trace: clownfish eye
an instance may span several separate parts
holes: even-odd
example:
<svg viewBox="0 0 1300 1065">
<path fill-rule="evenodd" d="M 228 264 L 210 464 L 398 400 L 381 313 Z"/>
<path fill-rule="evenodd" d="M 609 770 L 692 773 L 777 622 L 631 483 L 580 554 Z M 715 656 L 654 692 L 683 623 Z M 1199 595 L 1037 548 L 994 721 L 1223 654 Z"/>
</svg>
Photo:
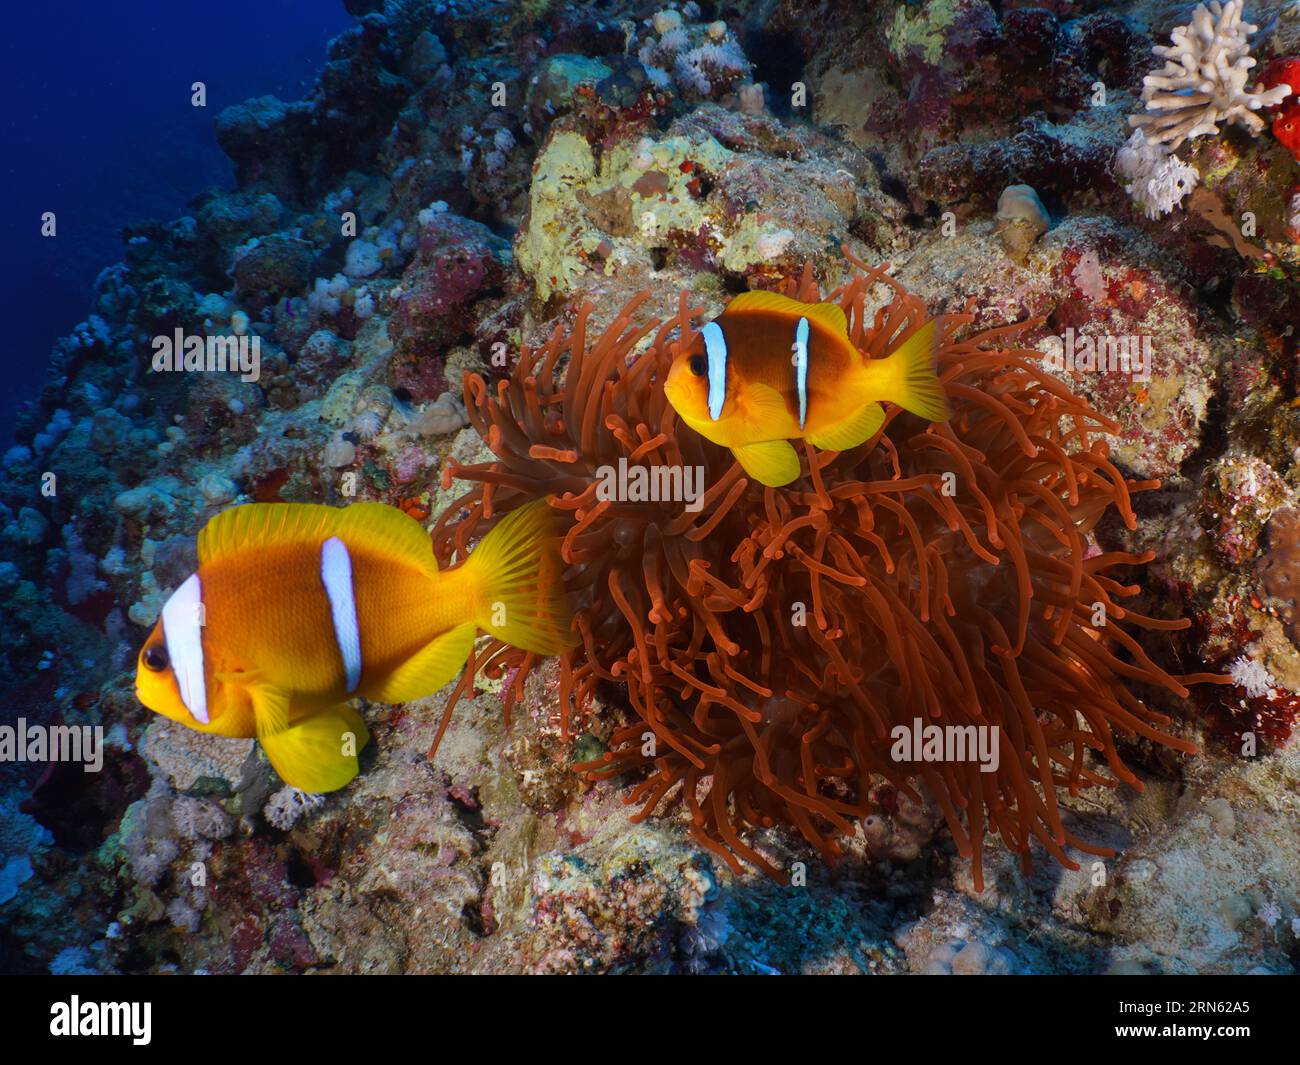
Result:
<svg viewBox="0 0 1300 1065">
<path fill-rule="evenodd" d="M 706 375 L 708 367 L 706 356 L 697 354 L 690 358 L 689 366 L 692 373 L 696 376 L 702 377 Z"/>
<path fill-rule="evenodd" d="M 159 644 L 148 647 L 145 651 L 143 657 L 144 665 L 152 671 L 159 672 L 166 668 L 169 662 L 167 651 L 163 645 Z"/>
</svg>

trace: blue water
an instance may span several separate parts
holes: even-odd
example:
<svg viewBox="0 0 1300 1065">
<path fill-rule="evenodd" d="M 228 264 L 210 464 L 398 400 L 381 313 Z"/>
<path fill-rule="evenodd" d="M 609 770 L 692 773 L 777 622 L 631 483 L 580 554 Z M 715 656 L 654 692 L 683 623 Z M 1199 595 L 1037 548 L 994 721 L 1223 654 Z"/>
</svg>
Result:
<svg viewBox="0 0 1300 1065">
<path fill-rule="evenodd" d="M 8 443 L 16 404 L 37 394 L 45 381 L 51 344 L 90 312 L 91 286 L 99 270 L 121 258 L 121 227 L 144 218 L 170 219 L 184 213 L 187 201 L 210 185 L 233 186 L 233 172 L 216 144 L 212 122 L 223 107 L 257 95 L 273 94 L 289 100 L 307 95 L 324 61 L 326 42 L 352 23 L 340 0 L 135 0 L 107 5 L 84 0 L 42 0 L 6 8 L 0 41 L 0 97 L 4 102 L 3 149 L 0 153 L 0 302 L 4 324 L 0 355 L 0 450 Z M 191 85 L 198 80 L 207 84 L 207 108 L 191 107 Z M 41 237 L 41 214 L 56 212 L 57 237 Z"/>
</svg>

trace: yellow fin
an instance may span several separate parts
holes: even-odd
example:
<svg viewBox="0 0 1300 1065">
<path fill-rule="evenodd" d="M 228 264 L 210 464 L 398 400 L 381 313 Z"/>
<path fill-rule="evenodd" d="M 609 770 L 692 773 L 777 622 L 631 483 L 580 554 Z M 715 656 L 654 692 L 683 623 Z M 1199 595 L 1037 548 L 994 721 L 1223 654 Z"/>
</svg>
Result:
<svg viewBox="0 0 1300 1065">
<path fill-rule="evenodd" d="M 847 319 L 841 307 L 833 303 L 805 303 L 775 292 L 753 291 L 736 296 L 727 306 L 726 312 L 770 311 L 790 315 L 795 318 L 804 317 L 821 322 L 839 335 L 847 335 Z"/>
<path fill-rule="evenodd" d="M 776 440 L 736 447 L 731 450 L 749 476 L 765 485 L 779 487 L 794 481 L 800 474 L 801 468 L 797 454 L 788 440 Z"/>
<path fill-rule="evenodd" d="M 252 702 L 258 737 L 280 733 L 289 729 L 289 692 L 268 684 L 253 683 L 245 688 Z"/>
<path fill-rule="evenodd" d="M 372 695 L 377 701 L 397 703 L 423 698 L 439 690 L 458 673 L 465 664 L 476 637 L 477 627 L 473 622 L 466 622 L 442 634 L 396 669 Z"/>
<path fill-rule="evenodd" d="M 935 322 L 931 320 L 909 338 L 886 360 L 895 387 L 882 397 L 930 421 L 946 421 L 950 416 L 945 393 L 935 371 Z"/>
<path fill-rule="evenodd" d="M 318 544 L 335 535 L 351 548 L 367 548 L 430 573 L 437 571 L 429 536 L 419 522 L 397 508 L 374 502 L 360 502 L 342 508 L 300 503 L 254 503 L 237 506 L 212 517 L 198 536 L 198 557 L 201 565 L 228 555 L 261 547 L 299 543 Z"/>
<path fill-rule="evenodd" d="M 845 451 L 858 446 L 868 440 L 878 431 L 885 421 L 885 413 L 880 404 L 872 402 L 867 404 L 857 412 L 832 427 L 805 434 L 805 439 L 821 450 Z"/>
<path fill-rule="evenodd" d="M 277 773 L 285 783 L 304 791 L 318 794 L 338 790 L 352 780 L 358 772 L 357 754 L 369 742 L 369 732 L 359 715 L 348 706 L 342 705 L 312 714 L 296 724 L 288 725 L 288 696 L 277 689 L 261 687 L 252 690 L 258 738 Z"/>
<path fill-rule="evenodd" d="M 558 655 L 579 642 L 571 629 L 571 614 L 563 586 L 563 565 L 547 499 L 540 499 L 509 514 L 484 537 L 464 565 L 477 592 L 478 626 L 510 645 L 542 655 Z"/>
<path fill-rule="evenodd" d="M 751 426 L 774 430 L 778 433 L 794 427 L 789 405 L 779 391 L 759 381 L 746 381 L 738 390 L 736 397 L 736 412 Z"/>
</svg>

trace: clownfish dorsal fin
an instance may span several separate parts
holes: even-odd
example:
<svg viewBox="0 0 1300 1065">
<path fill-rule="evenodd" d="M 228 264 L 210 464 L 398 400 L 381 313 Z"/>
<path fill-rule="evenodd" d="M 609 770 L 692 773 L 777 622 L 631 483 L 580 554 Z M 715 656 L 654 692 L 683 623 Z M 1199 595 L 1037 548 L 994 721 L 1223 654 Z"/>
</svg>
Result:
<svg viewBox="0 0 1300 1065">
<path fill-rule="evenodd" d="M 360 502 L 341 508 L 315 504 L 289 503 L 252 503 L 234 507 L 213 517 L 198 536 L 198 554 L 200 566 L 253 549 L 299 543 L 320 544 L 332 537 L 339 537 L 351 550 L 367 549 L 402 562 L 428 573 L 437 573 L 430 537 L 420 523 L 397 508 L 374 502 Z"/>
<path fill-rule="evenodd" d="M 838 335 L 847 335 L 847 319 L 842 308 L 835 303 L 804 303 L 779 293 L 764 291 L 752 291 L 736 296 L 726 308 L 727 313 L 768 311 L 788 316 L 795 320 L 806 316 L 810 321 L 817 322 Z"/>
</svg>

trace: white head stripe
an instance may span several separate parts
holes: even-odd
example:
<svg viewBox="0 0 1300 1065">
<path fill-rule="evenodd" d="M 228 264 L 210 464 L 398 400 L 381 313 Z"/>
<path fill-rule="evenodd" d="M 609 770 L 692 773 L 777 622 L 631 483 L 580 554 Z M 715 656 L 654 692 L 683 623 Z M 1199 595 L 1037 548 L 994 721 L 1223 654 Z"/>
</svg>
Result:
<svg viewBox="0 0 1300 1065">
<path fill-rule="evenodd" d="M 162 624 L 168 655 L 182 701 L 195 720 L 204 724 L 209 723 L 202 642 L 203 613 L 202 590 L 199 576 L 195 572 L 179 586 L 167 601 L 162 610 Z"/>
<path fill-rule="evenodd" d="M 704 325 L 701 331 L 705 341 L 708 363 L 708 403 L 710 418 L 715 421 L 720 417 L 726 394 L 726 372 L 727 350 L 726 341 L 721 326 L 714 320 Z"/>
<path fill-rule="evenodd" d="M 800 317 L 796 328 L 795 351 L 795 361 L 799 407 L 799 420 L 801 430 L 805 425 L 807 410 L 807 384 L 809 323 L 807 317 Z"/>
<path fill-rule="evenodd" d="M 357 616 L 350 558 L 346 545 L 338 537 L 331 537 L 321 545 L 321 576 L 330 606 L 335 637 L 344 665 L 348 694 L 354 692 L 360 683 L 362 663 Z"/>
</svg>

